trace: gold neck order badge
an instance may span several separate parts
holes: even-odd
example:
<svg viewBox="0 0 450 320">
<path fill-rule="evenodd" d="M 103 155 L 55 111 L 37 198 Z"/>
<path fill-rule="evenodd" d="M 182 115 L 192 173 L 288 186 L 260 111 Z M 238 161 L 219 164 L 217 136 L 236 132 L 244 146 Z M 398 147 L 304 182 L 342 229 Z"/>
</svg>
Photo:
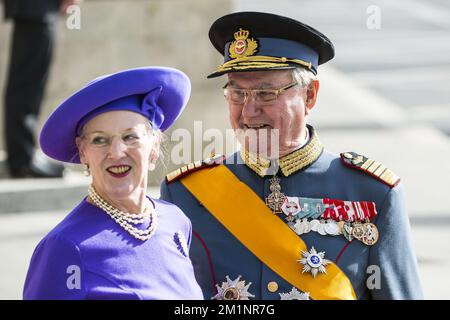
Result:
<svg viewBox="0 0 450 320">
<path fill-rule="evenodd" d="M 294 173 L 307 167 L 316 161 L 322 153 L 323 149 L 323 146 L 312 126 L 307 126 L 310 131 L 311 138 L 305 146 L 291 153 L 276 160 L 272 160 L 266 159 L 248 151 L 242 147 L 240 151 L 241 157 L 246 165 L 261 177 L 277 174 L 273 171 L 273 167 L 281 169 L 282 174 L 286 177 Z M 274 165 L 271 161 L 277 161 L 278 166 Z"/>
<path fill-rule="evenodd" d="M 277 214 L 282 213 L 282 206 L 286 198 L 286 197 L 281 191 L 280 179 L 276 176 L 274 176 L 269 180 L 270 182 L 270 187 L 269 187 L 271 192 L 267 198 L 266 196 L 266 205 L 271 209 L 274 214 Z"/>
</svg>

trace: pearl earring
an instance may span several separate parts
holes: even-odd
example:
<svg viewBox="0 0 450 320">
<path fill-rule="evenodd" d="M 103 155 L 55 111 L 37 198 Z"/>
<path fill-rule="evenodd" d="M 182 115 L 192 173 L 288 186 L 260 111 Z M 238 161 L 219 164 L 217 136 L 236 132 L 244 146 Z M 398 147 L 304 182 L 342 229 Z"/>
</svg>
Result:
<svg viewBox="0 0 450 320">
<path fill-rule="evenodd" d="M 89 165 L 86 165 L 86 167 L 84 171 L 83 172 L 84 176 L 89 177 L 87 176 L 91 176 L 90 175 Z"/>
<path fill-rule="evenodd" d="M 156 165 L 154 163 L 150 163 L 149 166 L 149 171 L 151 171 L 155 170 Z"/>
</svg>

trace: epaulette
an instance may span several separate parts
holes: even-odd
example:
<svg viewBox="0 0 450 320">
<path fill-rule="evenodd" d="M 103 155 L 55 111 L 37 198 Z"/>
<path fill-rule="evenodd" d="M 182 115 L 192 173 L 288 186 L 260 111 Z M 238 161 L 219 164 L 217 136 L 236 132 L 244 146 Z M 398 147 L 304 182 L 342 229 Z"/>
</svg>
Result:
<svg viewBox="0 0 450 320">
<path fill-rule="evenodd" d="M 167 182 L 169 183 L 179 179 L 180 178 L 188 174 L 207 167 L 218 165 L 224 162 L 226 156 L 222 155 L 214 155 L 216 156 L 199 161 L 194 162 L 188 165 L 186 165 L 173 171 L 166 175 Z"/>
<path fill-rule="evenodd" d="M 392 188 L 396 186 L 400 182 L 400 178 L 393 172 L 389 169 L 384 166 L 380 163 L 366 157 L 362 155 L 352 152 L 345 152 L 340 154 L 341 159 L 346 166 L 365 172 L 391 187 Z"/>
</svg>

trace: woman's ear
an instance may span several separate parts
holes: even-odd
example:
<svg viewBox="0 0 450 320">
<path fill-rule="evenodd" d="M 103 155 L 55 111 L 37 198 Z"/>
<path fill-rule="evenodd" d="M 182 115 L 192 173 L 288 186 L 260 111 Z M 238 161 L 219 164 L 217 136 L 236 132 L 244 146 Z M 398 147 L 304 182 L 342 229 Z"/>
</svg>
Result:
<svg viewBox="0 0 450 320">
<path fill-rule="evenodd" d="M 158 131 L 152 133 L 153 139 L 154 139 L 153 144 L 152 150 L 151 150 L 149 158 L 150 163 L 156 163 L 159 157 L 160 153 L 160 148 L 162 137 L 161 133 L 158 129 Z"/>
<path fill-rule="evenodd" d="M 80 161 L 83 164 L 87 164 L 87 162 L 84 151 L 84 144 L 82 140 L 82 138 L 78 137 L 77 136 L 75 140 L 79 155 Z"/>
</svg>

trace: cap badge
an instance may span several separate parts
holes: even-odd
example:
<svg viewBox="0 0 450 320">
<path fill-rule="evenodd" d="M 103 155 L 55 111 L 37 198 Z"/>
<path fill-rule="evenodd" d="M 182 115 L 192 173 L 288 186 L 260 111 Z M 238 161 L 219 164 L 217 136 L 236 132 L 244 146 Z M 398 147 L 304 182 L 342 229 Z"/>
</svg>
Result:
<svg viewBox="0 0 450 320">
<path fill-rule="evenodd" d="M 230 58 L 234 59 L 239 58 L 250 56 L 257 52 L 258 45 L 258 41 L 252 38 L 248 38 L 250 32 L 241 28 L 236 32 L 234 34 L 235 41 L 230 44 L 229 50 Z"/>
</svg>

